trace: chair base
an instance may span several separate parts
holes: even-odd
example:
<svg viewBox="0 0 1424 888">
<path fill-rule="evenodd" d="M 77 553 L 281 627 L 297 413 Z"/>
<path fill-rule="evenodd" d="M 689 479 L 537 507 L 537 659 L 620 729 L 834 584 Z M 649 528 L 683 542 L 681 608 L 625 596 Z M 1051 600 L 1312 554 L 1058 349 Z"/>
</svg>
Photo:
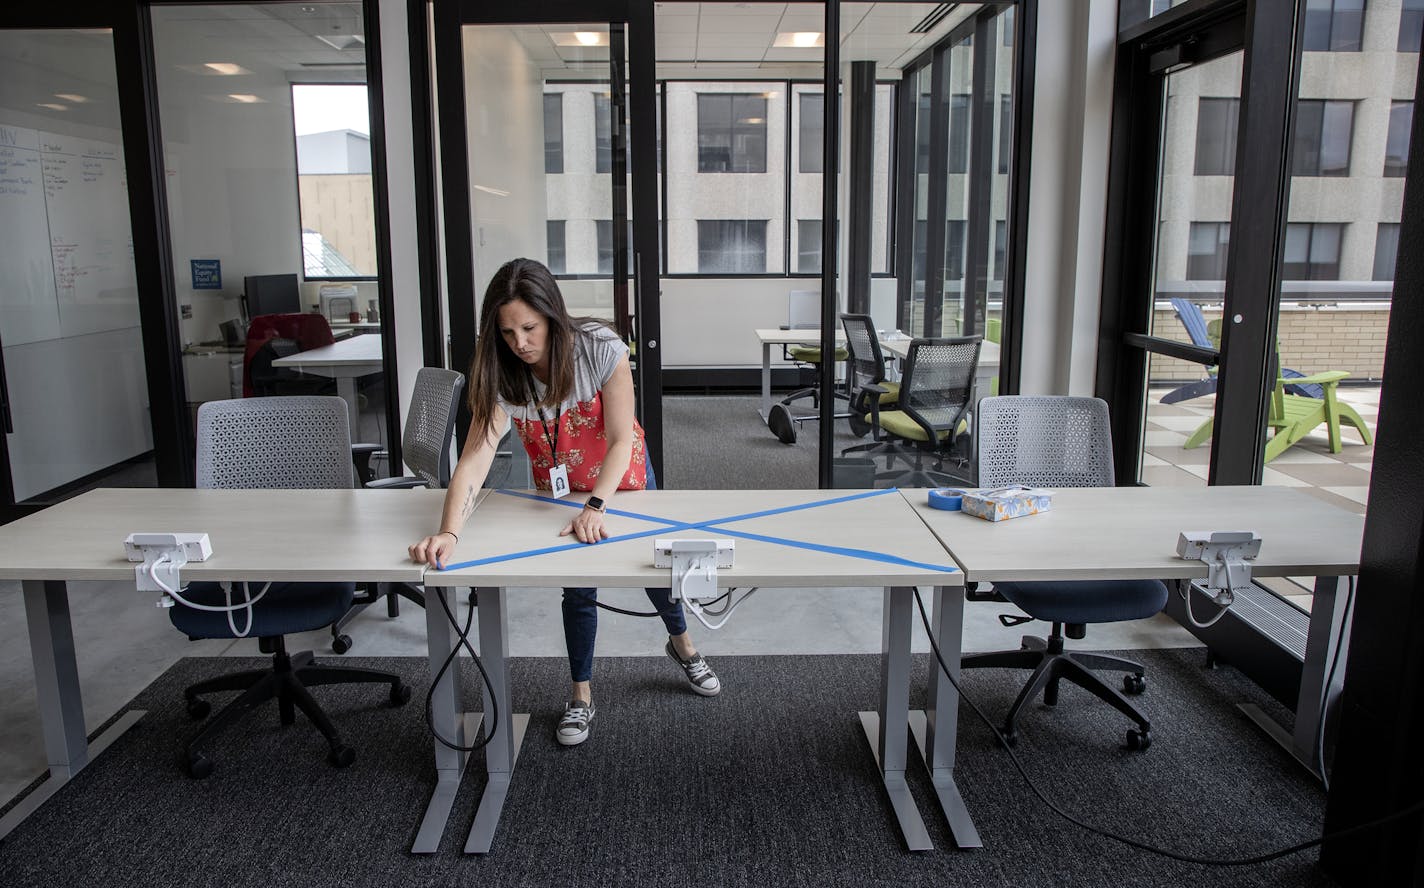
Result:
<svg viewBox="0 0 1424 888">
<path fill-rule="evenodd" d="M 1124 679 L 1124 688 L 1139 694 L 1145 687 L 1144 666 L 1134 661 L 1097 653 L 1064 651 L 1062 624 L 1054 623 L 1050 637 L 1024 636 L 1020 650 L 965 655 L 961 659 L 961 669 L 996 667 L 1034 670 L 1007 713 L 1002 731 L 1005 739 L 1011 745 L 1016 741 L 1018 720 L 1025 706 L 1042 691 L 1045 705 L 1054 706 L 1058 699 L 1059 682 L 1065 679 L 1090 692 L 1129 718 L 1138 726 L 1137 730 L 1128 732 L 1127 745 L 1132 748 L 1146 748 L 1150 743 L 1150 723 L 1126 697 L 1090 670 L 1109 670 L 1130 673 Z"/>
<path fill-rule="evenodd" d="M 338 654 L 346 654 L 351 648 L 353 643 L 349 635 L 344 634 L 342 630 L 367 608 L 384 598 L 386 602 L 387 616 L 392 619 L 399 616 L 400 599 L 403 598 L 424 609 L 425 603 L 423 595 L 418 589 L 403 583 L 380 583 L 360 597 L 354 599 L 351 606 L 344 615 L 331 626 L 332 650 Z"/>
<path fill-rule="evenodd" d="M 300 709 L 325 737 L 329 746 L 329 761 L 338 767 L 345 767 L 354 761 L 354 750 L 344 744 L 335 726 L 308 690 L 308 686 L 376 682 L 390 684 L 389 700 L 394 707 L 410 700 L 411 690 L 396 674 L 372 670 L 315 664 L 311 650 L 289 655 L 280 636 L 274 639 L 273 666 L 269 669 L 246 670 L 224 675 L 189 686 L 184 693 L 189 714 L 195 718 L 205 718 L 212 707 L 201 695 L 224 691 L 241 691 L 186 744 L 184 765 L 190 776 L 198 780 L 211 774 L 213 762 L 203 751 L 216 734 L 262 703 L 276 698 L 281 724 L 294 724 L 296 709 Z"/>
</svg>

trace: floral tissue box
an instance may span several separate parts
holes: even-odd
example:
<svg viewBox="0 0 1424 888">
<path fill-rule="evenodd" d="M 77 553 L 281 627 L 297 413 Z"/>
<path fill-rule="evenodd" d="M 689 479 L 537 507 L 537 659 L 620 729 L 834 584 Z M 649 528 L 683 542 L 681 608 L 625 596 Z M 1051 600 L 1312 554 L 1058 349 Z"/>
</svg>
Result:
<svg viewBox="0 0 1424 888">
<path fill-rule="evenodd" d="M 990 521 L 1000 521 L 1045 512 L 1051 508 L 1052 491 L 1015 485 L 1005 487 L 965 492 L 962 503 L 962 512 Z"/>
</svg>

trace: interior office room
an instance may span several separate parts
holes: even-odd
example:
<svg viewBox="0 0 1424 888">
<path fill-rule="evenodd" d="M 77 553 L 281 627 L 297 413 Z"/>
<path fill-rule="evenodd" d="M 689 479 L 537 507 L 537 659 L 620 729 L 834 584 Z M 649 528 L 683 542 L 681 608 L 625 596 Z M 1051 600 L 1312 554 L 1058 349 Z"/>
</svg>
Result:
<svg viewBox="0 0 1424 888">
<path fill-rule="evenodd" d="M 520 7 L 469 0 L 65 1 L 0 14 L 0 669 L 0 868 L 5 884 L 447 882 L 1046 885 L 1364 885 L 1421 883 L 1417 605 L 1424 517 L 1418 388 L 1424 151 L 1413 116 L 1424 9 L 1417 0 L 1007 0 L 985 3 L 573 0 Z M 608 505 L 615 538 L 588 550 L 587 580 L 567 579 L 553 532 L 520 545 L 537 475 L 515 434 L 502 439 L 447 579 L 412 562 L 405 547 L 440 528 L 440 490 L 313 491 L 306 500 L 246 487 L 443 485 L 470 430 L 463 392 L 446 387 L 440 422 L 426 422 L 434 368 L 467 373 L 489 279 L 515 256 L 544 263 L 573 315 L 600 319 L 627 345 L 638 420 L 659 487 Z M 642 613 L 657 521 L 682 534 L 732 536 L 737 562 L 766 580 L 687 621 L 723 692 L 702 700 L 650 620 L 604 611 L 596 651 L 598 713 L 585 744 L 561 745 L 567 669 L 560 588 L 612 576 L 601 602 Z M 176 627 L 123 552 L 125 532 L 202 530 L 212 520 L 212 559 L 181 570 L 201 579 L 361 581 L 351 611 L 256 642 L 231 624 L 203 637 Z M 341 425 L 339 484 L 215 482 L 210 417 L 316 395 Z M 313 692 L 333 731 L 268 700 L 235 720 L 184 691 L 232 672 L 317 669 L 298 655 L 396 678 L 389 695 L 358 683 Z M 1023 451 L 1002 469 L 1000 411 L 1043 410 L 1015 428 L 1067 421 L 1052 448 L 1079 474 L 1025 475 Z M 940 510 L 951 491 L 1007 484 L 1053 490 L 1047 513 L 990 523 Z M 1223 553 L 1224 573 L 1178 556 L 1178 534 L 1250 530 L 1261 549 Z M 260 553 L 230 578 L 221 526 Z M 113 524 L 111 547 L 86 542 Z"/>
</svg>

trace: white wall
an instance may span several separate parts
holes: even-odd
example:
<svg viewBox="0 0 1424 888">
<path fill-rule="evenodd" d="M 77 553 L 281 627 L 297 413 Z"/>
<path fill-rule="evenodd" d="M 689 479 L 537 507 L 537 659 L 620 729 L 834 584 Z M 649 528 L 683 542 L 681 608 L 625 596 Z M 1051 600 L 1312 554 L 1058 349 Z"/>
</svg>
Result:
<svg viewBox="0 0 1424 888">
<path fill-rule="evenodd" d="M 1102 274 L 1108 158 L 1117 9 L 1112 0 L 1069 0 L 1040 6 L 1036 62 L 1025 286 L 1024 324 L 1020 390 L 1024 393 L 1093 393 Z"/>
</svg>

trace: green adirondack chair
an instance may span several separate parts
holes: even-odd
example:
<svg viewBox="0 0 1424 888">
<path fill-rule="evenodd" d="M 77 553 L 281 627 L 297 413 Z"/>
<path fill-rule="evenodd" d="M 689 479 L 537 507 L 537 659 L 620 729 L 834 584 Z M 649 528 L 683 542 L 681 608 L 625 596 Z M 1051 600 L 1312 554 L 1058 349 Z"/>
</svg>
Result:
<svg viewBox="0 0 1424 888">
<path fill-rule="evenodd" d="M 1356 428 L 1366 446 L 1372 443 L 1372 435 L 1366 423 L 1350 405 L 1339 401 L 1337 391 L 1340 381 L 1350 376 L 1346 371 L 1327 371 L 1304 377 L 1278 378 L 1273 391 L 1268 426 L 1275 431 L 1266 445 L 1265 462 L 1269 463 L 1320 425 L 1326 424 L 1329 452 L 1338 453 L 1342 451 L 1341 424 Z M 1187 440 L 1183 446 L 1188 449 L 1199 446 L 1211 437 L 1214 419 L 1208 418 Z M 1287 385 L 1319 384 L 1324 390 L 1324 398 L 1318 398 L 1286 393 Z"/>
</svg>

